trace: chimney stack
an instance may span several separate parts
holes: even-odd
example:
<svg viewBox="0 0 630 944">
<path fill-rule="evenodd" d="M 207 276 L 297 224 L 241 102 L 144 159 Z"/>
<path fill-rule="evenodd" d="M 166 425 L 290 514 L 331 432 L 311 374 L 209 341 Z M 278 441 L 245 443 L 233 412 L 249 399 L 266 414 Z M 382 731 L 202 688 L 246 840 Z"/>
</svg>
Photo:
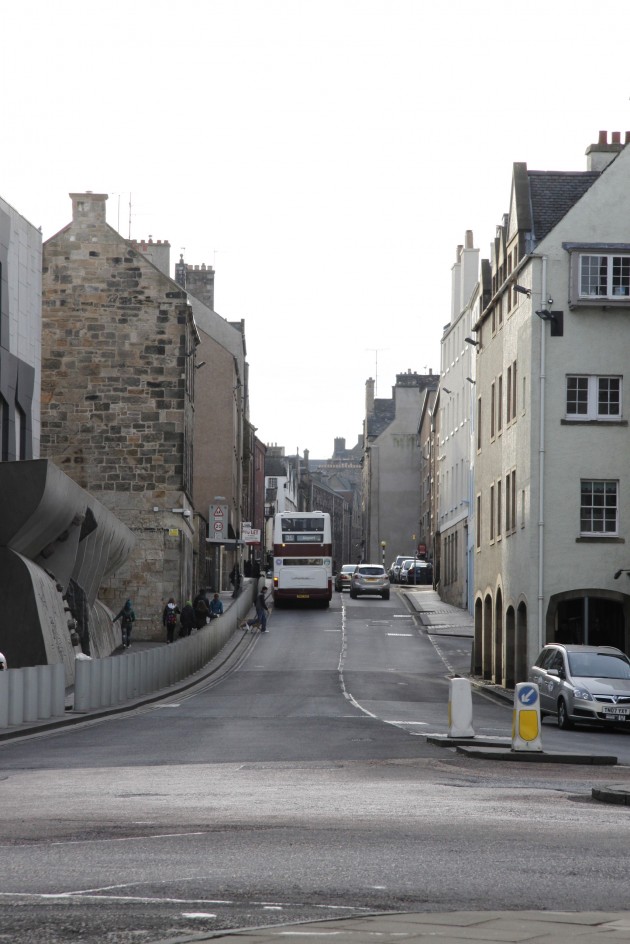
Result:
<svg viewBox="0 0 630 944">
<path fill-rule="evenodd" d="M 589 146 L 586 151 L 588 171 L 602 172 L 630 141 L 630 132 L 625 131 L 625 142 L 621 143 L 621 132 L 611 132 L 611 141 L 608 143 L 608 132 L 604 130 L 599 132 L 598 142 Z"/>
</svg>

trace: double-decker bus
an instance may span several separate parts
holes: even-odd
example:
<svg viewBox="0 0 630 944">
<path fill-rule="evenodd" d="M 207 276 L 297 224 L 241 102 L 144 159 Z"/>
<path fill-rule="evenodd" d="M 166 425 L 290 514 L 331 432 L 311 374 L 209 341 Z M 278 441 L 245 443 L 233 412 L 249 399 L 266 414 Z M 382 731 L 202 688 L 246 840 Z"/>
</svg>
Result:
<svg viewBox="0 0 630 944">
<path fill-rule="evenodd" d="M 276 605 L 286 601 L 319 601 L 327 607 L 332 597 L 332 542 L 330 514 L 322 512 L 282 512 L 275 515 L 273 537 L 273 598 Z"/>
</svg>

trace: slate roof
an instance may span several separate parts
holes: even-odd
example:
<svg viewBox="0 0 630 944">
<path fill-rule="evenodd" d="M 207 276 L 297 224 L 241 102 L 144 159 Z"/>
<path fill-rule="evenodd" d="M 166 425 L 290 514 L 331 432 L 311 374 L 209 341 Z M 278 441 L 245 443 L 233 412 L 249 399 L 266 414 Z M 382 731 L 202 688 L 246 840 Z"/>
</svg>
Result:
<svg viewBox="0 0 630 944">
<path fill-rule="evenodd" d="M 367 434 L 369 438 L 377 437 L 395 420 L 396 410 L 395 399 L 375 399 L 373 412 L 367 416 Z"/>
<path fill-rule="evenodd" d="M 562 218 L 579 200 L 599 177 L 601 172 L 579 172 L 528 171 L 533 221 L 533 232 L 535 241 L 539 242 L 546 237 Z"/>
</svg>

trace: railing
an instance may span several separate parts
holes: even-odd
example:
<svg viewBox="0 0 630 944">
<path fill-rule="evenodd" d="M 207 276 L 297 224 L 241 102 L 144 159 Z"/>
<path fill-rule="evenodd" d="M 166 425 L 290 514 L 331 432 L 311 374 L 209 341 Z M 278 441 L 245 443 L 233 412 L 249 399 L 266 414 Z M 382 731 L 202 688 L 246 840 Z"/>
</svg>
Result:
<svg viewBox="0 0 630 944">
<path fill-rule="evenodd" d="M 153 649 L 129 652 L 114 658 L 76 660 L 75 670 L 74 703 L 71 709 L 75 714 L 115 707 L 169 687 L 194 674 L 218 654 L 249 610 L 256 592 L 255 580 L 236 599 L 223 615 L 192 635 Z M 54 719 L 67 715 L 64 668 L 62 663 L 13 669 L 0 672 L 0 729 L 26 723 Z"/>
</svg>

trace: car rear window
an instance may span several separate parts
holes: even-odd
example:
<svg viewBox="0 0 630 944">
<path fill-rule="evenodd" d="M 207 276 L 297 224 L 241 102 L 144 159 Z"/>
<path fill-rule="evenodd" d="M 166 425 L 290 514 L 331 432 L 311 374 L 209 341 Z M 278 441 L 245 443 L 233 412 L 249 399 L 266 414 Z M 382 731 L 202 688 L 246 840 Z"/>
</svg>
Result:
<svg viewBox="0 0 630 944">
<path fill-rule="evenodd" d="M 376 576 L 385 574 L 384 568 L 380 566 L 364 566 L 359 568 L 359 573 L 363 575 Z"/>
</svg>

